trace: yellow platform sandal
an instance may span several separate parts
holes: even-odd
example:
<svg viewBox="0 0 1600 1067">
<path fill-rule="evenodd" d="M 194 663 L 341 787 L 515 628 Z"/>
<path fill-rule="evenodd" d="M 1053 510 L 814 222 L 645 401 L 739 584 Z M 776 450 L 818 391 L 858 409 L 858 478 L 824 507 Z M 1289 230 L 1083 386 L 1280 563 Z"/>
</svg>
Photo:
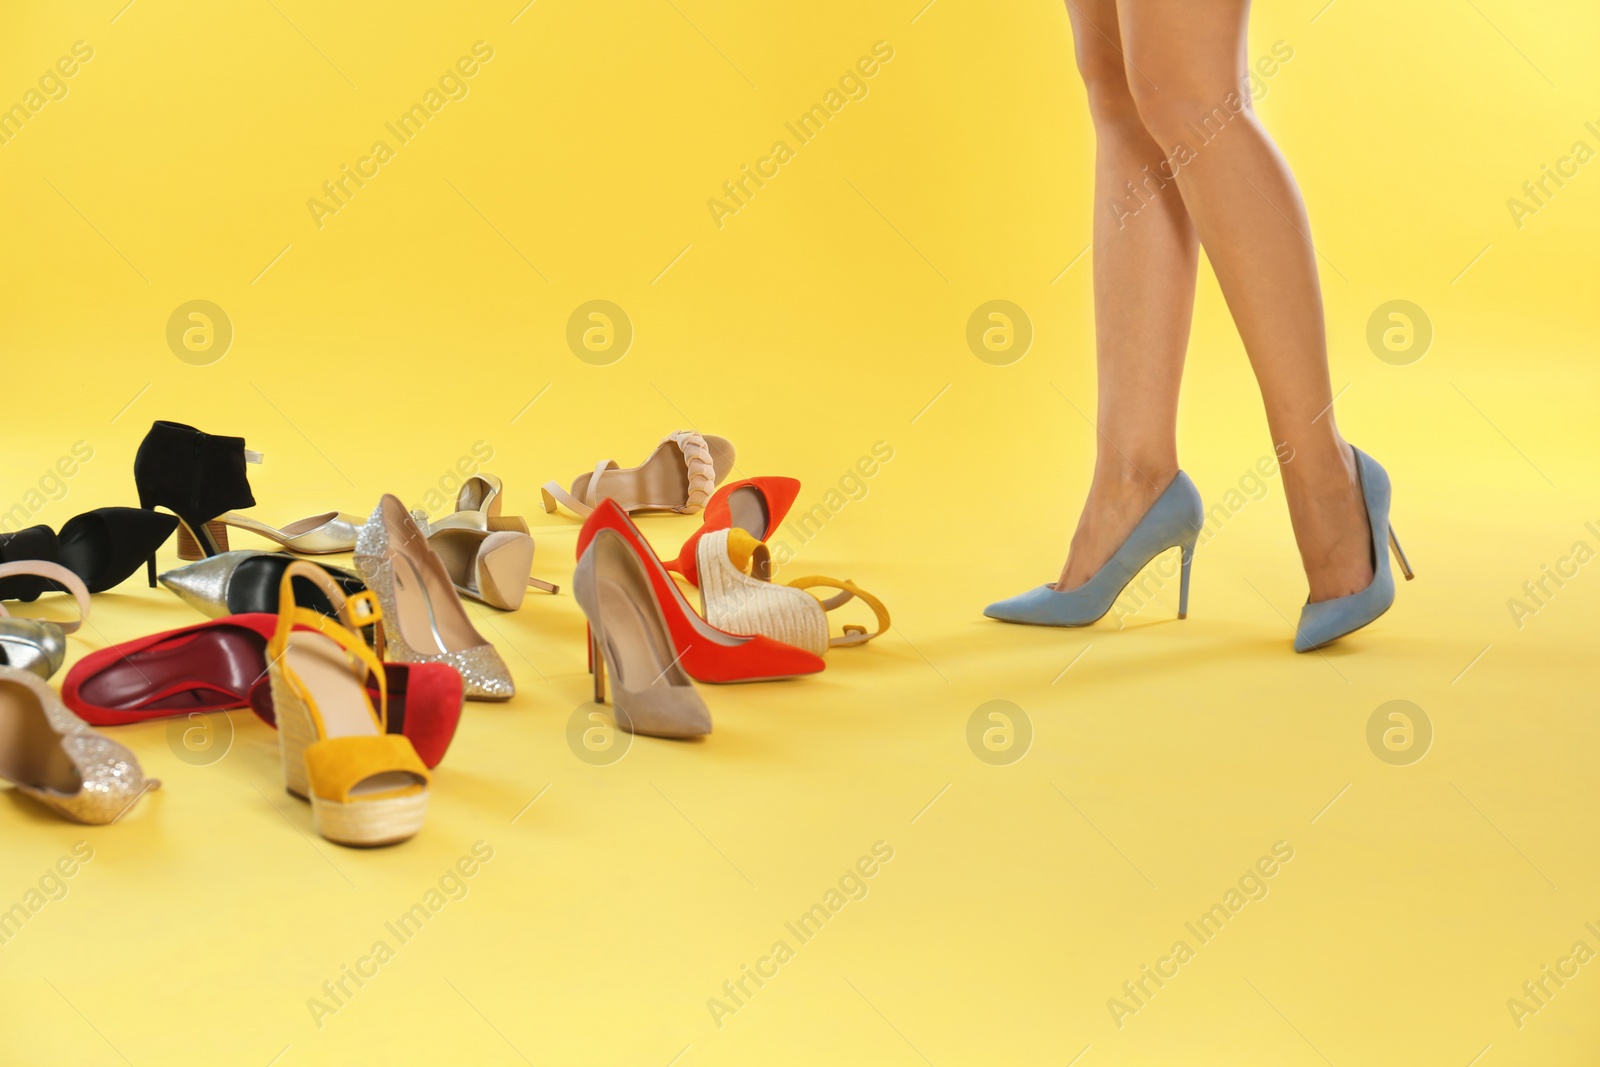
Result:
<svg viewBox="0 0 1600 1067">
<path fill-rule="evenodd" d="M 314 829 L 329 840 L 343 845 L 374 846 L 398 843 L 416 835 L 425 819 L 429 773 L 406 737 L 386 732 L 387 690 L 383 666 L 361 637 L 360 628 L 378 622 L 382 614 L 375 596 L 367 590 L 348 598 L 319 566 L 299 560 L 286 569 L 281 580 L 277 628 L 268 645 L 270 683 L 276 713 L 280 750 L 288 791 L 310 802 Z M 293 578 L 308 579 L 327 596 L 339 614 L 337 620 L 295 604 Z M 377 680 L 380 704 L 374 710 L 365 686 L 369 676 Z"/>
</svg>

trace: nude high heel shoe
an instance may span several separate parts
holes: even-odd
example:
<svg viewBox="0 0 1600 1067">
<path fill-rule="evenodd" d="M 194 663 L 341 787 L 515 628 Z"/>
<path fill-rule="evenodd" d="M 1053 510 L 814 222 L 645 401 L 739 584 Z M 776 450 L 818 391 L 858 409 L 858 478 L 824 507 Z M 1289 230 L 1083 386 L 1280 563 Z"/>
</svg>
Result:
<svg viewBox="0 0 1600 1067">
<path fill-rule="evenodd" d="M 605 703 L 607 670 L 612 679 L 611 694 L 617 727 L 631 733 L 670 738 L 692 738 L 712 733 L 711 714 L 678 661 L 661 607 L 644 564 L 631 544 L 612 529 L 600 529 L 580 558 L 573 577 L 573 593 L 589 620 L 594 671 L 594 702 Z"/>
<path fill-rule="evenodd" d="M 35 674 L 9 667 L 0 667 L 0 777 L 10 781 L 22 792 L 76 822 L 99 825 L 114 822 L 135 803 L 144 792 L 159 787 L 160 780 L 146 778 L 134 753 L 91 728 L 64 706 L 53 690 Z"/>
<path fill-rule="evenodd" d="M 1359 481 L 1370 529 L 1373 579 L 1365 589 L 1347 596 L 1307 604 L 1303 607 L 1296 630 L 1294 648 L 1296 652 L 1312 651 L 1373 622 L 1392 606 L 1395 596 L 1395 584 L 1386 547 L 1392 551 L 1406 580 L 1413 580 L 1414 574 L 1390 523 L 1391 484 L 1385 469 L 1368 455 L 1352 446 Z"/>
<path fill-rule="evenodd" d="M 510 699 L 516 691 L 509 671 L 494 647 L 476 631 L 464 610 L 446 567 L 397 497 L 386 493 L 360 531 L 355 554 L 356 568 L 379 598 L 384 618 L 378 629 L 380 655 L 396 662 L 443 662 L 455 667 L 462 676 L 467 699 L 499 701 Z"/>
<path fill-rule="evenodd" d="M 1205 518 L 1200 494 L 1187 474 L 1180 471 L 1105 565 L 1083 585 L 1063 592 L 1050 583 L 986 607 L 985 616 L 1006 622 L 1068 627 L 1088 626 L 1101 619 L 1111 608 L 1124 588 L 1156 557 L 1175 546 L 1182 549 L 1178 619 L 1186 618 L 1192 556 Z"/>
</svg>

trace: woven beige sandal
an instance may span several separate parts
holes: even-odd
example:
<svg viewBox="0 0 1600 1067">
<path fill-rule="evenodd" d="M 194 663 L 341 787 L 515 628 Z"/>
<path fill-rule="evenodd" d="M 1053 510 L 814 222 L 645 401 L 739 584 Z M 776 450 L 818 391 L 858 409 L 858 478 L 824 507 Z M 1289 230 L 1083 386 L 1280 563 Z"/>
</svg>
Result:
<svg viewBox="0 0 1600 1067">
<path fill-rule="evenodd" d="M 288 791 L 310 801 L 314 829 L 330 841 L 351 846 L 374 846 L 398 843 L 415 835 L 425 822 L 429 774 L 406 736 L 387 733 L 387 685 L 385 668 L 361 637 L 360 628 L 383 619 L 376 595 L 367 590 L 347 599 L 322 569 L 306 561 L 295 561 L 282 574 L 277 626 L 268 646 L 268 671 L 278 729 L 279 747 Z M 308 579 L 334 604 L 338 619 L 296 605 L 293 579 Z M 376 680 L 380 698 L 374 708 L 365 686 L 368 678 Z"/>
<path fill-rule="evenodd" d="M 890 626 L 889 614 L 881 601 L 849 580 L 838 580 L 817 576 L 801 578 L 787 584 L 775 584 L 769 550 L 746 531 L 736 528 L 706 532 L 696 549 L 702 612 L 709 624 L 731 634 L 764 636 L 822 656 L 829 648 L 861 645 L 884 633 Z M 854 623 L 843 627 L 843 634 L 831 637 L 827 613 L 857 598 L 874 612 L 878 627 L 873 633 Z M 805 590 L 822 585 L 840 590 L 835 596 L 823 600 Z"/>
<path fill-rule="evenodd" d="M 542 488 L 545 511 L 554 514 L 559 504 L 586 518 L 602 499 L 611 498 L 626 512 L 669 511 L 684 514 L 698 513 L 734 466 L 735 448 L 728 439 L 684 429 L 665 437 L 642 465 L 622 470 L 614 459 L 599 462 L 593 472 L 580 475 L 573 482 L 569 493 L 553 480 Z"/>
</svg>

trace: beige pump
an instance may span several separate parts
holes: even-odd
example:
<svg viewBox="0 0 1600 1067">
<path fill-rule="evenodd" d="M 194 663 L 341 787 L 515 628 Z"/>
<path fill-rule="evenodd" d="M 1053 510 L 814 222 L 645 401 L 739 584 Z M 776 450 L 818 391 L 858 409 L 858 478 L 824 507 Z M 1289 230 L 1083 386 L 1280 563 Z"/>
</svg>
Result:
<svg viewBox="0 0 1600 1067">
<path fill-rule="evenodd" d="M 734 466 L 735 448 L 728 439 L 684 429 L 665 437 L 642 465 L 622 470 L 614 459 L 601 461 L 592 472 L 581 475 L 572 482 L 570 494 L 555 481 L 547 482 L 542 491 L 546 511 L 555 514 L 559 503 L 580 516 L 588 516 L 602 499 L 611 498 L 626 512 L 667 511 L 690 515 L 699 512 Z"/>
<path fill-rule="evenodd" d="M 605 703 L 607 670 L 611 676 L 611 697 L 617 727 L 631 733 L 670 738 L 693 738 L 712 733 L 711 716 L 694 685 L 678 662 L 663 614 L 641 560 L 623 538 L 613 530 L 601 528 L 579 561 L 573 577 L 573 593 L 589 620 L 595 672 L 594 702 Z"/>
</svg>

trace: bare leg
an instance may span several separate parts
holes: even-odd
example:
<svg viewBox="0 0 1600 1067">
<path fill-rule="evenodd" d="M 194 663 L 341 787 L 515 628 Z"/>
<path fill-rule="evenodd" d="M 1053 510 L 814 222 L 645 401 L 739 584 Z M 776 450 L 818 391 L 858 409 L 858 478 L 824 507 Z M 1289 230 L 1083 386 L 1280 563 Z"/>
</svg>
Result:
<svg viewBox="0 0 1600 1067">
<path fill-rule="evenodd" d="M 1177 190 L 1161 176 L 1165 154 L 1141 122 L 1126 73 L 1115 0 L 1068 0 L 1079 68 L 1087 88 L 1096 141 L 1093 257 L 1098 389 L 1097 452 L 1094 477 L 1057 587 L 1069 590 L 1087 581 L 1112 555 L 1178 471 L 1175 433 L 1179 387 L 1192 316 L 1197 266 L 1197 237 Z"/>
<path fill-rule="evenodd" d="M 1290 169 L 1253 112 L 1245 85 L 1248 0 L 1116 0 L 1132 93 L 1143 123 L 1176 166 L 1176 186 L 1217 276 L 1256 375 L 1274 442 L 1290 460 L 1282 466 L 1286 496 L 1313 602 L 1357 592 L 1371 582 L 1371 542 L 1352 455 L 1335 426 L 1317 265 L 1304 206 Z"/>
</svg>

